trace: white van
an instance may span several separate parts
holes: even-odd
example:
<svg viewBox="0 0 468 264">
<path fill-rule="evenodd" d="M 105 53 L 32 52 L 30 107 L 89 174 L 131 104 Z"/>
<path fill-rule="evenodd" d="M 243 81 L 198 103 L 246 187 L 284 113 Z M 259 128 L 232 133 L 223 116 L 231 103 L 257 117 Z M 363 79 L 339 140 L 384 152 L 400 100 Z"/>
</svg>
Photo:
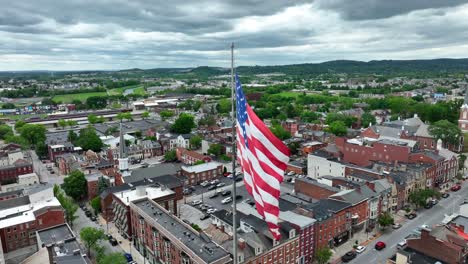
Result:
<svg viewBox="0 0 468 264">
<path fill-rule="evenodd" d="M 406 240 L 403 240 L 403 241 L 397 244 L 397 249 L 402 249 L 406 248 L 407 244 Z"/>
</svg>

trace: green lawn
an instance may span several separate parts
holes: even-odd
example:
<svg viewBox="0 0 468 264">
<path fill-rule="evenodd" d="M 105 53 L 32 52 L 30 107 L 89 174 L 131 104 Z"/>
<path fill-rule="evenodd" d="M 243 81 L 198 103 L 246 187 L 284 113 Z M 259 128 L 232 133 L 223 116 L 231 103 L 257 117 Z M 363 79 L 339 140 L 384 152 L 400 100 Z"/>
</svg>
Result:
<svg viewBox="0 0 468 264">
<path fill-rule="evenodd" d="M 71 100 L 77 99 L 83 102 L 85 102 L 87 98 L 94 96 L 105 96 L 107 95 L 106 92 L 93 92 L 89 93 L 83 93 L 75 94 L 57 95 L 52 98 L 55 102 L 61 101 L 59 102 L 65 103 L 69 103 L 73 101 Z"/>
<path fill-rule="evenodd" d="M 283 92 L 277 94 L 280 95 L 284 97 L 297 97 L 297 96 L 302 94 L 303 93 L 294 92 L 287 91 Z"/>
<path fill-rule="evenodd" d="M 140 86 L 141 87 L 135 88 L 135 90 L 133 92 L 134 94 L 143 95 L 141 96 L 146 95 L 146 91 L 145 91 L 144 87 Z"/>
</svg>

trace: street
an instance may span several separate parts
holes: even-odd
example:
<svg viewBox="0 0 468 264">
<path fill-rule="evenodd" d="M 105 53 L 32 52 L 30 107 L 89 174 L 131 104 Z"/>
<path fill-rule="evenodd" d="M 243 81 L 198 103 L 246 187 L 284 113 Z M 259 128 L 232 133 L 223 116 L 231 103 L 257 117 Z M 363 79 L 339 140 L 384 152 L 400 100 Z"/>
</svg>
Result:
<svg viewBox="0 0 468 264">
<path fill-rule="evenodd" d="M 54 174 L 51 174 L 47 169 L 45 164 L 40 160 L 35 151 L 29 151 L 30 155 L 33 165 L 34 172 L 39 176 L 40 182 L 45 183 L 49 183 L 53 185 L 57 184 L 60 185 L 63 183 L 63 176 L 60 176 L 56 168 L 53 168 L 55 172 Z"/>
<path fill-rule="evenodd" d="M 459 210 L 459 206 L 468 195 L 468 183 L 465 182 L 462 189 L 457 192 L 450 192 L 450 197 L 440 200 L 440 202 L 431 209 L 421 209 L 417 212 L 418 216 L 412 220 L 407 220 L 403 223 L 401 228 L 394 230 L 390 229 L 384 234 L 367 245 L 367 250 L 360 254 L 352 261 L 349 263 L 386 263 L 387 259 L 396 253 L 396 245 L 405 239 L 405 237 L 418 227 L 424 224 L 431 226 L 441 223 L 444 218 L 444 215 L 450 215 L 457 212 Z M 377 241 L 382 241 L 386 243 L 386 248 L 380 251 L 375 250 L 374 248 Z"/>
</svg>

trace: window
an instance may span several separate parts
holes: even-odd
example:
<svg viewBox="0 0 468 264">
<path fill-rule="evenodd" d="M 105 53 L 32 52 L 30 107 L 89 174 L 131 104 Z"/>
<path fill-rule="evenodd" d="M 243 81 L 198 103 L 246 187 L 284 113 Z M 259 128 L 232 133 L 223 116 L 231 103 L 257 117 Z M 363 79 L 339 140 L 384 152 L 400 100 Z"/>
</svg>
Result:
<svg viewBox="0 0 468 264">
<path fill-rule="evenodd" d="M 38 219 L 39 226 L 40 225 L 42 225 L 42 218 Z"/>
<path fill-rule="evenodd" d="M 7 228 L 7 232 L 9 233 L 11 231 L 10 228 Z"/>
</svg>

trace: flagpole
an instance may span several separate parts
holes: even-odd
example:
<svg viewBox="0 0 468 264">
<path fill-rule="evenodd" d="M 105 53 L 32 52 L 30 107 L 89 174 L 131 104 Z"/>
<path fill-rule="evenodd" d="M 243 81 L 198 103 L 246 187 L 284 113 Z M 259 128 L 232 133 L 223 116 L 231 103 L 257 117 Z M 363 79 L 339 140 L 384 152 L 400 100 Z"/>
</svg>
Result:
<svg viewBox="0 0 468 264">
<path fill-rule="evenodd" d="M 236 96 L 234 78 L 234 43 L 231 43 L 231 87 L 232 119 L 232 151 L 231 149 L 232 157 L 232 177 L 233 175 L 232 193 L 233 213 L 232 211 L 233 229 L 233 264 L 238 264 L 237 249 L 237 236 L 236 213 L 236 172 L 235 168 L 236 162 L 236 111 L 235 107 L 236 101 Z"/>
</svg>

